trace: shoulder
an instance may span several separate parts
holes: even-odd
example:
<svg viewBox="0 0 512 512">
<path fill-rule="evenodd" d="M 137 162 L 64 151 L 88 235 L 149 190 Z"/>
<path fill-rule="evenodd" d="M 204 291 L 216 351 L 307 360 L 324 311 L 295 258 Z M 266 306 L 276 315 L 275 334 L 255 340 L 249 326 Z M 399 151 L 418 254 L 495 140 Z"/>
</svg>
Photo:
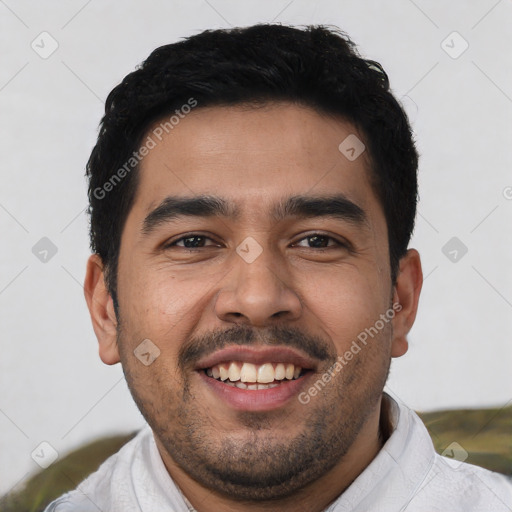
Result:
<svg viewBox="0 0 512 512">
<path fill-rule="evenodd" d="M 385 479 L 388 492 L 395 496 L 400 488 L 403 496 L 400 511 L 407 512 L 512 512 L 512 481 L 509 477 L 457 460 L 457 453 L 451 458 L 442 456 L 436 453 L 430 435 L 421 419 L 414 411 L 397 401 L 391 408 L 395 429 L 384 448 L 396 464 L 394 478 Z"/>
<path fill-rule="evenodd" d="M 151 435 L 150 427 L 146 426 L 131 440 L 123 446 L 120 450 L 103 462 L 96 472 L 90 475 L 73 490 L 65 494 L 47 506 L 44 512 L 89 512 L 93 510 L 110 510 L 112 503 L 112 484 L 116 482 L 116 493 L 119 488 L 119 484 L 127 481 L 128 474 L 134 460 L 142 456 L 142 446 L 148 443 L 148 439 Z"/>
<path fill-rule="evenodd" d="M 415 505 L 428 504 L 428 512 L 439 512 L 449 510 L 453 512 L 510 512 L 512 508 L 512 480 L 504 475 L 487 470 L 483 468 L 435 454 L 434 463 L 419 487 L 415 492 L 406 510 L 423 510 Z"/>
</svg>

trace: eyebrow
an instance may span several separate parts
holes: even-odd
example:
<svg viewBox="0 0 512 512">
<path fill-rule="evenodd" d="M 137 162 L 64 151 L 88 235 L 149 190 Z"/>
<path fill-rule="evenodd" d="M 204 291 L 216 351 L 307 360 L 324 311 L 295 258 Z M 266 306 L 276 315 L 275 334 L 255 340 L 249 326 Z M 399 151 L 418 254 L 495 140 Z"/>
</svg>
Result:
<svg viewBox="0 0 512 512">
<path fill-rule="evenodd" d="M 362 208 L 342 194 L 328 196 L 292 196 L 274 205 L 271 211 L 271 220 L 278 222 L 291 217 L 308 218 L 329 217 L 344 221 L 359 227 L 369 227 L 368 217 Z M 142 233 L 148 235 L 161 225 L 176 219 L 186 217 L 207 217 L 222 216 L 236 221 L 241 216 L 239 207 L 222 198 L 214 196 L 202 195 L 192 197 L 170 196 L 166 198 L 146 216 L 143 222 Z"/>
</svg>

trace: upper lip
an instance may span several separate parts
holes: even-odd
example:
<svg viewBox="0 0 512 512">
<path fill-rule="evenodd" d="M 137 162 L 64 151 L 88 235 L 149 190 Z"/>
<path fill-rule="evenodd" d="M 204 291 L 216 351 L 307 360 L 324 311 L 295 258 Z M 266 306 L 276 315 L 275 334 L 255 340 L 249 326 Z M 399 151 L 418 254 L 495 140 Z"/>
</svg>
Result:
<svg viewBox="0 0 512 512">
<path fill-rule="evenodd" d="M 260 365 L 266 363 L 282 363 L 293 364 L 304 369 L 316 369 L 317 363 L 315 360 L 296 350 L 288 347 L 284 347 L 274 346 L 270 347 L 254 346 L 240 346 L 230 346 L 202 358 L 196 364 L 196 370 L 200 370 L 210 368 L 218 364 L 233 361 L 238 361 L 251 363 L 256 365 Z"/>
</svg>

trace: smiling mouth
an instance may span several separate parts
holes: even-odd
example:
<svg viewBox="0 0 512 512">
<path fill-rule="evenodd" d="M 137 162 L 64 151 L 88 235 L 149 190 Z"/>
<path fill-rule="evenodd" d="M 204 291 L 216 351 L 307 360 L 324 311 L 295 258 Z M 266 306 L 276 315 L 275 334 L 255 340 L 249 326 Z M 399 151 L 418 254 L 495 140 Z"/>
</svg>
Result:
<svg viewBox="0 0 512 512">
<path fill-rule="evenodd" d="M 209 377 L 225 384 L 229 386 L 247 390 L 262 390 L 277 387 L 285 383 L 302 378 L 309 371 L 299 366 L 292 363 L 273 363 L 269 362 L 261 364 L 255 364 L 247 362 L 234 361 L 214 365 L 214 366 L 202 370 Z"/>
</svg>

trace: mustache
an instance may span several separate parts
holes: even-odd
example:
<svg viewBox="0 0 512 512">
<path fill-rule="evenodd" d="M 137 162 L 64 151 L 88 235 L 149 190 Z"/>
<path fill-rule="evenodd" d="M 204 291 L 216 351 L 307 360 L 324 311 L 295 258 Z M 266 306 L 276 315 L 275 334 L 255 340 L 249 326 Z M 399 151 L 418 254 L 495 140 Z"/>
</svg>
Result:
<svg viewBox="0 0 512 512">
<path fill-rule="evenodd" d="M 249 327 L 238 325 L 226 330 L 216 330 L 205 335 L 191 338 L 188 343 L 184 344 L 181 348 L 178 355 L 178 365 L 182 370 L 195 364 L 199 359 L 231 345 L 245 345 L 284 346 L 301 350 L 312 358 L 322 362 L 336 359 L 336 353 L 333 346 L 321 338 L 307 333 L 296 328 L 273 326 L 257 331 Z"/>
</svg>

